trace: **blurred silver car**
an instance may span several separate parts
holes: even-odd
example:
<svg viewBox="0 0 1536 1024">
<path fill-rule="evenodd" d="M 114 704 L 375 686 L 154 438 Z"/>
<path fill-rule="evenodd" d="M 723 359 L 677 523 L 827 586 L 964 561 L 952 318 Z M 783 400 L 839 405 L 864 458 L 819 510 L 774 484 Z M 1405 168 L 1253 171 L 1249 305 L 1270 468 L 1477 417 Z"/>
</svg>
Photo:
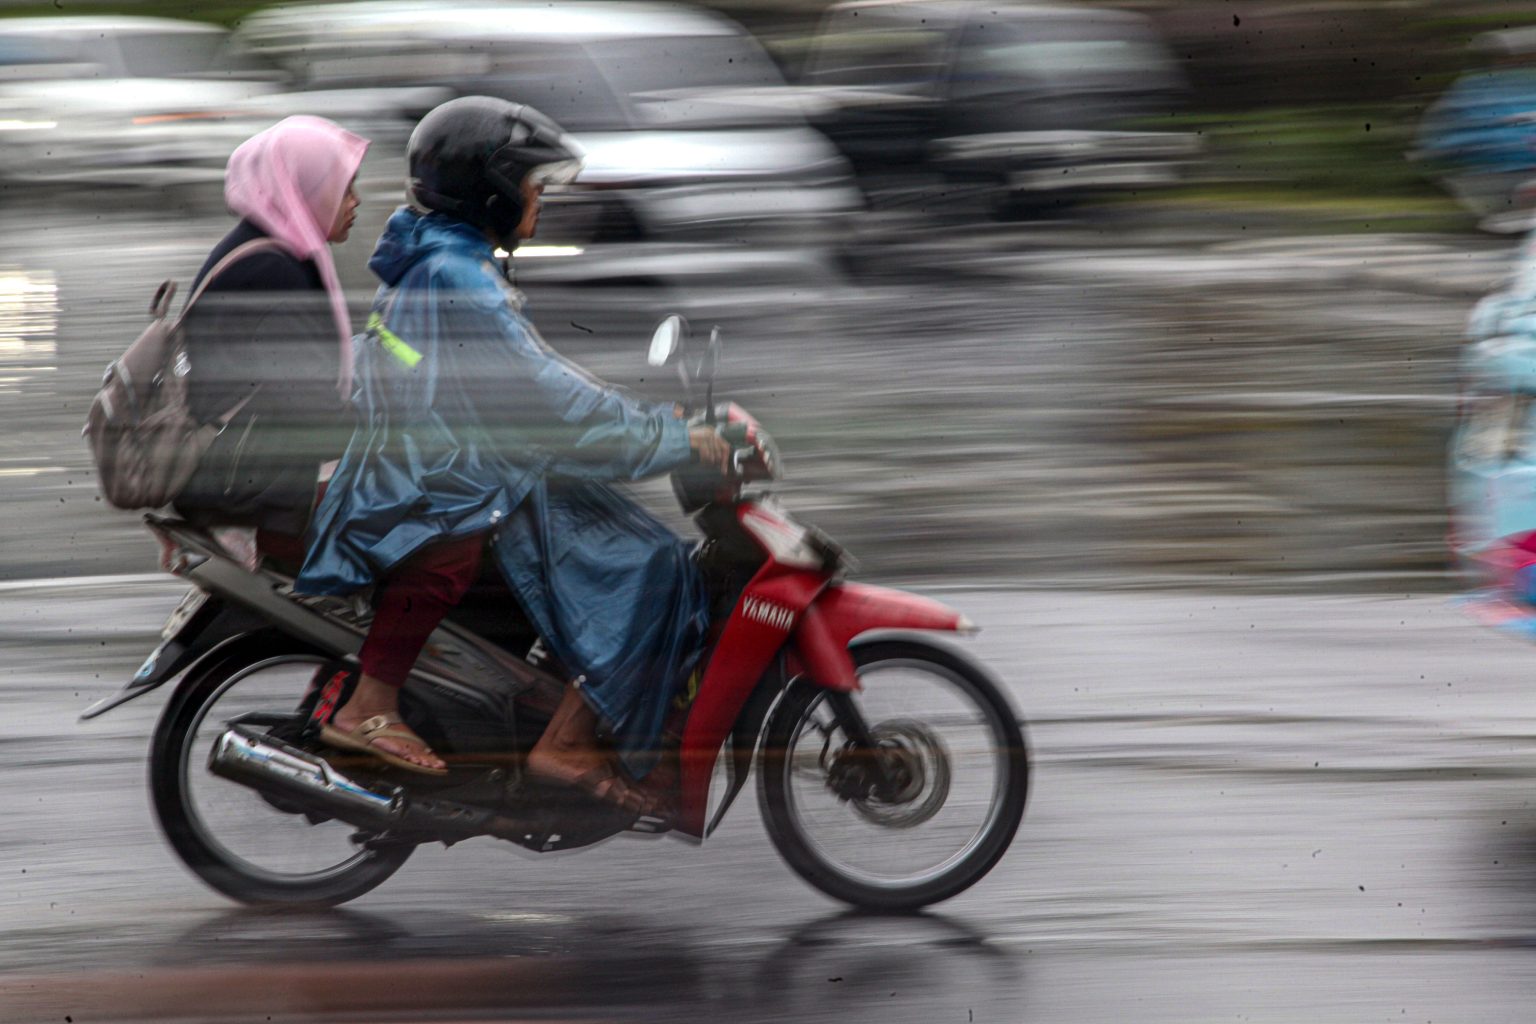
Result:
<svg viewBox="0 0 1536 1024">
<path fill-rule="evenodd" d="M 204 24 L 157 18 L 63 16 L 0 19 L 0 177 L 15 181 L 157 185 L 218 181 L 232 148 L 266 123 L 241 108 L 251 97 L 277 89 L 281 73 L 251 57 L 232 54 L 224 30 Z"/>
<path fill-rule="evenodd" d="M 569 192 L 548 196 L 538 245 L 518 255 L 575 253 L 606 244 L 661 241 L 762 246 L 827 242 L 840 234 L 841 219 L 861 203 L 843 157 L 801 114 L 799 94 L 784 83 L 776 67 L 752 37 L 724 17 L 683 5 L 621 2 L 471 2 L 450 3 L 366 2 L 275 7 L 246 18 L 237 34 L 242 48 L 283 66 L 305 88 L 335 96 L 346 90 L 417 86 L 445 89 L 448 95 L 485 94 L 531 104 L 558 120 L 588 151 L 585 169 Z M 610 252 L 612 274 L 644 278 L 649 272 L 641 253 Z M 680 269 L 687 250 L 674 248 L 668 255 L 668 277 Z M 712 270 L 722 268 L 717 255 L 699 254 Z"/>
</svg>

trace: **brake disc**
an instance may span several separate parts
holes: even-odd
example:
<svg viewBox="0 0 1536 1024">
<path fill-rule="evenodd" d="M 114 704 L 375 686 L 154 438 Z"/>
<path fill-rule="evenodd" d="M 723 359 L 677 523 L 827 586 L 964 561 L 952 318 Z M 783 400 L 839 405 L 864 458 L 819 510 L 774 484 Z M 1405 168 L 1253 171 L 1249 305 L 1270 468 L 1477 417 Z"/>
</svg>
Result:
<svg viewBox="0 0 1536 1024">
<path fill-rule="evenodd" d="M 937 735 L 922 723 L 908 719 L 893 719 L 878 724 L 870 731 L 888 772 L 893 769 L 901 773 L 900 784 L 891 792 L 880 792 L 885 787 L 873 786 L 867 795 L 853 798 L 850 803 L 859 815 L 872 823 L 889 828 L 911 828 L 930 820 L 946 802 L 950 787 L 951 771 L 949 752 Z"/>
</svg>

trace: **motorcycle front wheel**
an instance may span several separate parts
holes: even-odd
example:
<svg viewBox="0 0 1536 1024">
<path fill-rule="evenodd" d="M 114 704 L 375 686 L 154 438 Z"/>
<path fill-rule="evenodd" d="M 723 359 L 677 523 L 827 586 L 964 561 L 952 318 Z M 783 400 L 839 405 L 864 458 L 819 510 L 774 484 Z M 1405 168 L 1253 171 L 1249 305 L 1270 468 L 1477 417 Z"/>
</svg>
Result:
<svg viewBox="0 0 1536 1024">
<path fill-rule="evenodd" d="M 880 772 L 872 773 L 870 756 L 851 741 L 828 691 L 802 678 L 791 685 L 771 715 L 760 754 L 759 801 L 772 842 L 795 873 L 828 895 L 864 909 L 884 911 L 912 910 L 950 898 L 982 879 L 1005 853 L 1019 825 L 1026 804 L 1029 768 L 1023 730 L 1005 695 L 983 670 L 948 648 L 919 641 L 891 640 L 855 643 L 850 648 L 863 689 L 851 696 L 875 743 Z"/>
<path fill-rule="evenodd" d="M 276 720 L 293 715 L 317 671 L 333 669 L 335 661 L 279 636 L 263 634 L 236 645 L 210 663 L 194 669 L 178 687 L 158 722 L 152 745 L 149 770 L 153 804 L 162 831 L 181 860 L 210 887 L 238 901 L 254 905 L 333 906 L 365 894 L 393 875 L 413 853 L 411 845 L 364 847 L 355 828 L 337 820 L 315 819 L 266 799 L 256 790 L 211 774 L 206 765 L 214 741 L 235 717 L 261 714 Z"/>
</svg>

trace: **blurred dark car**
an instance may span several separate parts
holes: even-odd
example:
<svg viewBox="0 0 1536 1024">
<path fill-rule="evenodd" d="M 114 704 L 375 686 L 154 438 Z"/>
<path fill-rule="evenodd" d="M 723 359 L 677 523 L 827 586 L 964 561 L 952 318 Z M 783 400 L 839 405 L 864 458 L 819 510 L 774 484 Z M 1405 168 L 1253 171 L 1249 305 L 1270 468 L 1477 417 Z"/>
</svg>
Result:
<svg viewBox="0 0 1536 1024">
<path fill-rule="evenodd" d="M 1145 188 L 1174 183 L 1200 148 L 1193 133 L 1146 129 L 1144 125 L 1182 107 L 1187 85 L 1149 21 L 1139 15 L 1107 9 L 988 0 L 854 0 L 828 9 L 802 78 L 824 110 L 816 120 L 849 157 L 872 200 L 930 199 L 937 191 L 981 200 L 985 209 L 1026 213 L 1092 191 Z"/>
<path fill-rule="evenodd" d="M 786 86 L 775 65 L 750 35 L 724 17 L 683 5 L 615 2 L 461 2 L 449 3 L 370 2 L 282 6 L 256 13 L 239 27 L 240 45 L 285 67 L 304 88 L 337 98 L 349 91 L 413 86 L 441 90 L 432 103 L 452 95 L 487 94 L 533 105 L 558 120 L 588 151 L 584 170 L 570 190 L 547 196 L 539 243 L 520 256 L 546 252 L 590 257 L 593 246 L 638 242 L 722 244 L 757 255 L 746 266 L 761 265 L 776 244 L 824 245 L 840 236 L 839 221 L 860 203 L 844 158 L 801 114 L 797 90 Z M 610 271 L 627 278 L 650 274 L 643 252 L 609 252 Z M 696 270 L 744 269 L 743 264 L 705 252 Z M 685 268 L 687 249 L 671 250 L 667 275 Z"/>
<path fill-rule="evenodd" d="M 278 88 L 281 73 L 257 60 L 230 52 L 226 31 L 204 24 L 157 17 L 60 16 L 0 19 L 0 176 L 13 181 L 157 186 L 219 181 L 232 148 L 267 122 L 243 109 L 248 100 Z"/>
</svg>

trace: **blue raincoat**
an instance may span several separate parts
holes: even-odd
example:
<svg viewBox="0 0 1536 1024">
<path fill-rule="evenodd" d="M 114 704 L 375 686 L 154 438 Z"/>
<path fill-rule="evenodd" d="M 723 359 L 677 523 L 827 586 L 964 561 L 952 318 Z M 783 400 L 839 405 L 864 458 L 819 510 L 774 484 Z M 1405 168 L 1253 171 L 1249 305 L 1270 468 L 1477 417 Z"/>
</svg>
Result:
<svg viewBox="0 0 1536 1024">
<path fill-rule="evenodd" d="M 685 542 L 606 483 L 665 473 L 690 459 L 687 425 L 672 410 L 602 382 L 549 349 L 521 312 L 521 296 L 505 279 L 482 232 L 458 219 L 401 208 L 393 214 L 368 265 L 384 283 L 356 352 L 358 427 L 314 518 L 297 590 L 312 594 L 346 594 L 371 585 L 427 543 L 489 531 L 495 560 L 517 600 L 553 653 L 581 677 L 580 690 L 608 728 L 632 772 L 650 768 L 668 702 L 699 648 L 707 625 L 707 597 Z"/>
</svg>

